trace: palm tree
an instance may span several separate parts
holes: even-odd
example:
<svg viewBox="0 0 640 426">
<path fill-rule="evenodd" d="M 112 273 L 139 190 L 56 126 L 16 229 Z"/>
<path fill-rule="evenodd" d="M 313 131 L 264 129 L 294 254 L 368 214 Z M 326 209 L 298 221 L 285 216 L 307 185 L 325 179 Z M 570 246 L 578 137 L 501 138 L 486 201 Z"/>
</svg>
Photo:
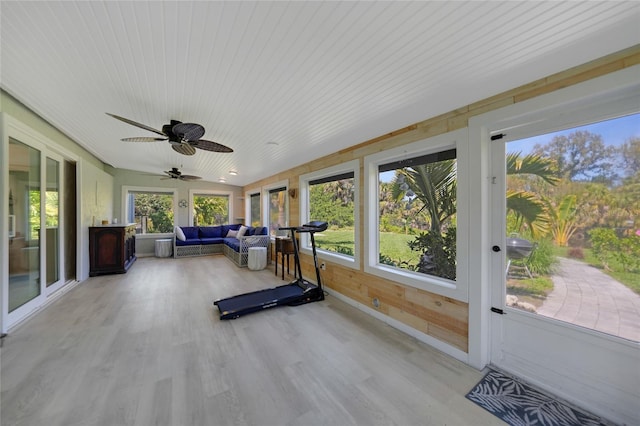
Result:
<svg viewBox="0 0 640 426">
<path fill-rule="evenodd" d="M 549 200 L 545 199 L 544 201 L 547 205 L 547 210 L 551 216 L 553 225 L 551 231 L 553 237 L 556 244 L 561 247 L 567 247 L 569 240 L 578 228 L 577 221 L 577 198 L 575 194 L 570 194 L 561 199 L 557 206 L 553 205 Z"/>
<path fill-rule="evenodd" d="M 506 194 L 507 210 L 513 212 L 516 218 L 516 222 L 521 226 L 523 222 L 527 224 L 531 230 L 532 236 L 536 236 L 543 235 L 549 232 L 551 219 L 548 213 L 547 207 L 537 194 L 526 190 L 517 190 L 507 189 Z M 553 164 L 550 160 L 537 155 L 529 154 L 522 157 L 521 152 L 508 153 L 506 160 L 506 175 L 532 175 L 540 178 L 551 185 L 555 185 L 559 180 L 556 176 L 553 168 Z"/>
<path fill-rule="evenodd" d="M 443 226 L 456 212 L 456 160 L 444 160 L 442 161 L 413 166 L 397 170 L 393 185 L 392 194 L 397 201 L 406 197 L 418 199 L 424 204 L 418 214 L 425 209 L 430 219 L 430 230 L 439 233 L 443 232 Z"/>
</svg>

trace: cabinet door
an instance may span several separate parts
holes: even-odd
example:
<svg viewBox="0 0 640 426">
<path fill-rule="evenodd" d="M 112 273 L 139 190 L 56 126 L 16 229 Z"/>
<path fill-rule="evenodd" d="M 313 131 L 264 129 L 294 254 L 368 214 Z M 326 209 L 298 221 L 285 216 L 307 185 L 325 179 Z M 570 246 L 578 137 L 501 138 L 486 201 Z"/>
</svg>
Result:
<svg viewBox="0 0 640 426">
<path fill-rule="evenodd" d="M 96 263 L 96 267 L 101 269 L 104 268 L 114 268 L 122 265 L 123 261 L 122 232 L 118 229 L 106 229 L 98 231 L 95 241 Z"/>
</svg>

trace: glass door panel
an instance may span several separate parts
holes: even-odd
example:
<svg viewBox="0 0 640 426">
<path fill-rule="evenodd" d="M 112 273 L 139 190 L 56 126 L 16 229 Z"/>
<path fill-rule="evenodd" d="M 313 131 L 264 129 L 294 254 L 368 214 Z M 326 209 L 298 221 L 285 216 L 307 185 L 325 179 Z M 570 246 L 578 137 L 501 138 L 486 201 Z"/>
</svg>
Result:
<svg viewBox="0 0 640 426">
<path fill-rule="evenodd" d="M 640 174 L 640 140 L 638 136 L 640 113 L 509 142 L 506 147 L 506 247 L 505 254 L 506 306 L 638 342 L 640 338 Z"/>
<path fill-rule="evenodd" d="M 46 251 L 46 286 L 48 287 L 60 280 L 60 175 L 60 163 L 54 159 L 46 157 L 46 182 L 45 205 Z"/>
<path fill-rule="evenodd" d="M 9 234 L 9 251 L 8 312 L 11 312 L 41 295 L 40 277 L 41 223 L 40 152 L 14 139 L 9 138 L 9 208 L 10 222 L 14 225 L 13 230 Z"/>
</svg>

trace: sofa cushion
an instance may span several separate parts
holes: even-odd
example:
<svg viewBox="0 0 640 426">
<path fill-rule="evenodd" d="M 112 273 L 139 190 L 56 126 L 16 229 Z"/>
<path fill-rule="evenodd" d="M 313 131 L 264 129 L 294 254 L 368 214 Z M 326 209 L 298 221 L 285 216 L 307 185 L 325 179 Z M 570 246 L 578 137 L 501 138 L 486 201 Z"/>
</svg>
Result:
<svg viewBox="0 0 640 426">
<path fill-rule="evenodd" d="M 201 238 L 200 240 L 202 245 L 220 244 L 224 242 L 224 239 L 221 237 L 217 237 L 213 238 Z"/>
<path fill-rule="evenodd" d="M 237 234 L 237 238 L 239 238 L 243 237 L 246 233 L 248 229 L 249 228 L 245 226 L 241 226 L 238 231 Z"/>
<path fill-rule="evenodd" d="M 177 240 L 181 241 L 185 241 L 186 239 L 186 237 L 183 231 L 182 231 L 181 227 L 177 226 L 176 225 L 175 230 Z"/>
<path fill-rule="evenodd" d="M 256 227 L 253 234 L 251 235 L 268 235 L 268 228 L 266 227 Z"/>
<path fill-rule="evenodd" d="M 224 238 L 224 244 L 231 248 L 232 249 L 236 252 L 240 252 L 240 241 L 236 238 Z"/>
<path fill-rule="evenodd" d="M 222 226 L 203 226 L 199 228 L 199 234 L 200 238 L 204 239 L 205 238 L 219 238 L 223 237 L 222 232 Z"/>
<path fill-rule="evenodd" d="M 191 226 L 192 227 L 181 227 L 184 234 L 186 238 L 186 240 L 198 239 L 199 237 L 199 227 L 195 227 Z"/>
<path fill-rule="evenodd" d="M 224 237 L 227 235 L 229 230 L 235 230 L 235 231 L 239 230 L 239 229 L 241 225 L 239 224 L 228 224 L 226 225 L 222 225 L 221 230 L 221 236 Z"/>
<path fill-rule="evenodd" d="M 184 246 L 195 245 L 199 245 L 201 244 L 201 240 L 198 238 L 194 238 L 196 239 L 188 239 L 184 241 L 177 239 L 176 240 L 176 246 Z"/>
</svg>

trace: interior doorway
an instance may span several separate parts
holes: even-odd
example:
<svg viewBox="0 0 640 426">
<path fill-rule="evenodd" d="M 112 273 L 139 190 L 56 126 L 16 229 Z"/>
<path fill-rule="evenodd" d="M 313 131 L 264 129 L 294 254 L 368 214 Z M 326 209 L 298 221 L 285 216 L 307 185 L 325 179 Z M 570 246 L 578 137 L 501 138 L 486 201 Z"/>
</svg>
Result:
<svg viewBox="0 0 640 426">
<path fill-rule="evenodd" d="M 64 259 L 64 274 L 66 282 L 75 281 L 77 277 L 77 208 L 77 199 L 76 162 L 64 160 L 64 180 L 63 184 L 64 188 L 63 205 L 64 216 L 63 221 L 64 225 L 63 248 L 65 254 Z"/>
</svg>

